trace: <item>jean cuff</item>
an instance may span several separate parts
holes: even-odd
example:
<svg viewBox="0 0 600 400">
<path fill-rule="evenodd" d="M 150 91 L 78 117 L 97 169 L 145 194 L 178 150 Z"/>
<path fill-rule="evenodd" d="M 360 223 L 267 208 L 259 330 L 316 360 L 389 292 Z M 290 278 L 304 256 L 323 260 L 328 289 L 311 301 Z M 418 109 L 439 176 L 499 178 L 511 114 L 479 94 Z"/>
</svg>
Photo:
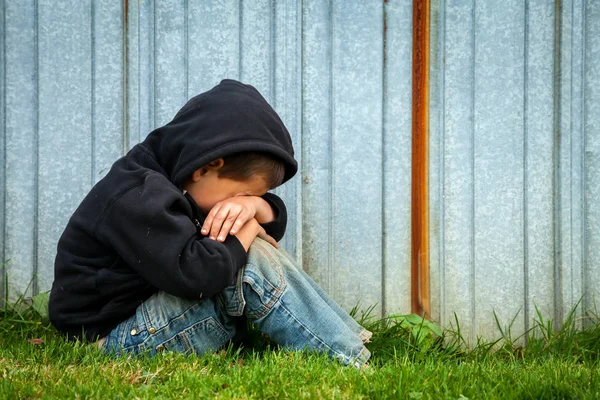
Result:
<svg viewBox="0 0 600 400">
<path fill-rule="evenodd" d="M 370 340 L 373 334 L 372 332 L 365 329 L 363 329 L 359 335 L 359 336 L 363 343 L 370 343 Z"/>
<path fill-rule="evenodd" d="M 359 369 L 364 365 L 366 364 L 369 359 L 371 355 L 370 351 L 365 347 L 363 345 L 363 347 L 361 351 L 358 355 L 351 363 L 351 365 L 352 365 L 358 369 Z"/>
</svg>

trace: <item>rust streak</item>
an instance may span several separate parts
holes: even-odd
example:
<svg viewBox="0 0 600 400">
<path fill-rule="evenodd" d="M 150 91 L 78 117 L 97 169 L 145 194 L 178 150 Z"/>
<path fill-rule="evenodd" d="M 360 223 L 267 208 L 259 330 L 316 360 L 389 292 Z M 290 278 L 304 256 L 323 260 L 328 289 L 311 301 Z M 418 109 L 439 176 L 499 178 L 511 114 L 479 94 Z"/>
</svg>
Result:
<svg viewBox="0 0 600 400">
<path fill-rule="evenodd" d="M 415 0 L 413 4 L 413 48 L 412 71 L 413 80 L 412 90 L 412 183 L 411 198 L 412 202 L 411 219 L 411 245 L 412 249 L 411 260 L 411 304 L 412 312 L 424 316 L 430 316 L 429 275 L 429 248 L 428 225 L 428 155 L 429 57 L 429 40 L 430 0 Z"/>
</svg>

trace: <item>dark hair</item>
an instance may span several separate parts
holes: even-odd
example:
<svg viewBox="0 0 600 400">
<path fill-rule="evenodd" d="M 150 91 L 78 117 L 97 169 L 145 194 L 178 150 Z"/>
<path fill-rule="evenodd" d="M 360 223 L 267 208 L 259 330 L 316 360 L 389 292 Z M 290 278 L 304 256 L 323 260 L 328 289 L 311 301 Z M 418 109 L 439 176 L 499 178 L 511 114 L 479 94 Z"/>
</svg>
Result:
<svg viewBox="0 0 600 400">
<path fill-rule="evenodd" d="M 233 180 L 242 181 L 246 180 L 258 174 L 263 177 L 268 187 L 272 189 L 280 185 L 283 181 L 285 173 L 285 166 L 282 161 L 269 153 L 259 152 L 243 152 L 223 157 L 224 163 L 223 167 L 219 171 L 219 177 L 229 178 Z"/>
</svg>

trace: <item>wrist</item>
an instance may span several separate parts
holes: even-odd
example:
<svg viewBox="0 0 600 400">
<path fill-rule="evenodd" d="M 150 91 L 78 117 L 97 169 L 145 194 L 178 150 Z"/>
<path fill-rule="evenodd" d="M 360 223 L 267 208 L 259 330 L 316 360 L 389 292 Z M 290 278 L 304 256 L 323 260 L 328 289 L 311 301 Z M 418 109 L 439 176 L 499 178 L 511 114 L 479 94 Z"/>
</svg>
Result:
<svg viewBox="0 0 600 400">
<path fill-rule="evenodd" d="M 260 197 L 256 197 L 257 200 L 256 205 L 256 211 L 255 218 L 259 224 L 265 224 L 274 221 L 276 218 L 275 212 L 271 206 L 267 201 Z"/>
</svg>

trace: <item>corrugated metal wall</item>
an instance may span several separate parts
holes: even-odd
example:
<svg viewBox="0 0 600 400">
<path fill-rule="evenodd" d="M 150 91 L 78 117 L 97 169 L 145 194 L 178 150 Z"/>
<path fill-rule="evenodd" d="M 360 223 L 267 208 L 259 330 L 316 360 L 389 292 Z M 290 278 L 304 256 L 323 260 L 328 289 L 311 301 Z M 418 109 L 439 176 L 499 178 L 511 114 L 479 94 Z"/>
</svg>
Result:
<svg viewBox="0 0 600 400">
<path fill-rule="evenodd" d="M 472 335 L 497 332 L 493 311 L 506 326 L 516 316 L 512 331 L 518 335 L 533 325 L 537 306 L 544 316 L 560 322 L 586 293 L 581 309 L 590 310 L 600 298 L 600 201 L 600 15 L 600 2 L 579 0 L 557 1 L 531 0 L 454 2 L 439 0 L 434 2 L 434 37 L 432 54 L 431 167 L 430 179 L 432 302 L 436 317 L 447 323 L 452 322 L 456 313 L 464 331 Z"/>
<path fill-rule="evenodd" d="M 377 303 L 378 312 L 408 310 L 410 295 L 410 197 L 411 2 L 374 2 L 245 0 L 201 1 L 176 0 L 130 1 L 125 12 L 116 1 L 4 1 L 2 40 L 5 72 L 2 82 L 4 131 L 3 194 L 3 259 L 11 258 L 5 267 L 12 293 L 23 292 L 35 273 L 38 277 L 28 292 L 48 289 L 52 280 L 52 267 L 56 242 L 72 211 L 94 182 L 101 178 L 114 160 L 156 127 L 167 122 L 188 98 L 217 84 L 224 77 L 236 78 L 255 85 L 280 114 L 292 134 L 301 169 L 297 178 L 276 191 L 285 198 L 291 216 L 284 244 L 327 291 L 349 309 L 360 301 L 363 308 Z"/>
<path fill-rule="evenodd" d="M 128 23 L 128 111 L 130 141 L 138 142 L 151 129 L 168 121 L 189 96 L 208 89 L 225 77 L 232 77 L 255 85 L 279 113 L 292 134 L 301 172 L 297 178 L 277 191 L 286 200 L 290 213 L 290 223 L 284 244 L 316 279 L 345 306 L 378 304 L 378 310 L 407 308 L 409 297 L 410 83 L 411 3 L 384 6 L 383 2 L 227 1 L 201 2 L 162 0 L 153 2 L 130 3 Z M 384 68 L 384 12 L 388 21 L 387 68 Z M 383 213 L 395 229 L 384 239 Z M 407 110 L 397 114 L 390 110 Z"/>
<path fill-rule="evenodd" d="M 0 147 L 0 236 L 0 259 L 11 259 L 4 267 L 12 293 L 35 292 L 50 288 L 56 241 L 75 207 L 92 185 L 105 174 L 112 162 L 156 127 L 168 121 L 188 98 L 217 84 L 224 77 L 236 78 L 255 85 L 273 105 L 291 131 L 301 168 L 298 177 L 276 191 L 286 199 L 291 222 L 284 243 L 315 279 L 345 307 L 374 305 L 380 313 L 410 312 L 410 221 L 412 1 L 139 0 L 130 2 L 62 0 L 0 0 Z M 430 151 L 431 283 L 433 317 L 448 323 L 454 311 L 470 333 L 494 332 L 492 309 L 506 322 L 521 310 L 514 330 L 524 330 L 533 316 L 534 302 L 549 316 L 563 316 L 585 291 L 596 290 L 600 275 L 597 266 L 600 255 L 600 108 L 600 44 L 600 6 L 590 0 L 432 1 L 431 147 Z"/>
</svg>

